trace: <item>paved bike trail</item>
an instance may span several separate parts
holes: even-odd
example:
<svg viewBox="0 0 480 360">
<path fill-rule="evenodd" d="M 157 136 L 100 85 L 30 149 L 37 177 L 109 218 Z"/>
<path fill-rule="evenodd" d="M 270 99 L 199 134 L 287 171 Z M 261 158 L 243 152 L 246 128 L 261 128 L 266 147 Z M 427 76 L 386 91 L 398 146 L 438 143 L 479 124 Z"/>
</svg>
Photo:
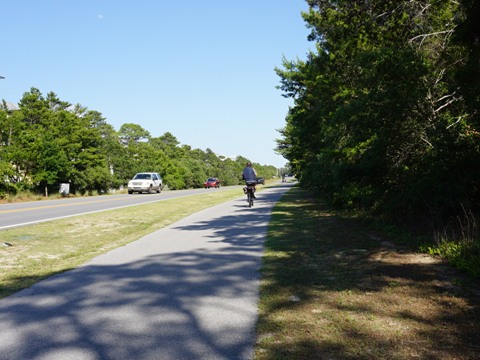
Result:
<svg viewBox="0 0 480 360">
<path fill-rule="evenodd" d="M 259 273 L 264 242 L 272 208 L 281 195 L 292 185 L 283 183 L 258 193 L 254 208 L 249 208 L 244 197 L 201 211 L 132 243 L 104 254 L 71 271 L 51 277 L 0 301 L 0 360 L 35 360 L 166 359 L 253 359 L 257 312 Z"/>
</svg>

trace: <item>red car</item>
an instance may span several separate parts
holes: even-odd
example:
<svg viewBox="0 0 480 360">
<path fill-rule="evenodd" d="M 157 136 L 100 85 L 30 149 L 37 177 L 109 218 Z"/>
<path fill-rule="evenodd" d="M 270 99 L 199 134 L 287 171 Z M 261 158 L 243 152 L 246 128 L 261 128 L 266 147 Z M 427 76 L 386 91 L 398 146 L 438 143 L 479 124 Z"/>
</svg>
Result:
<svg viewBox="0 0 480 360">
<path fill-rule="evenodd" d="M 213 188 L 211 187 L 219 188 L 220 186 L 220 181 L 216 178 L 209 178 L 205 181 L 204 186 L 204 188 Z"/>
</svg>

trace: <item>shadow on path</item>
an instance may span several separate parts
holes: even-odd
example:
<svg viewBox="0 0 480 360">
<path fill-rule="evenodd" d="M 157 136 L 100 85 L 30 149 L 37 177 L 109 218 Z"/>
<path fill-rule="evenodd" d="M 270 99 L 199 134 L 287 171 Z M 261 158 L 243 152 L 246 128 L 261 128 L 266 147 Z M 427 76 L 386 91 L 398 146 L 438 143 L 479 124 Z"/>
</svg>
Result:
<svg viewBox="0 0 480 360">
<path fill-rule="evenodd" d="M 203 211 L 130 244 L 98 257 L 77 269 L 54 276 L 16 294 L 0 301 L 0 359 L 249 359 L 253 357 L 254 330 L 256 319 L 256 303 L 258 296 L 258 274 L 271 208 L 287 188 L 262 190 L 254 208 L 248 208 L 246 201 L 241 199 Z"/>
</svg>

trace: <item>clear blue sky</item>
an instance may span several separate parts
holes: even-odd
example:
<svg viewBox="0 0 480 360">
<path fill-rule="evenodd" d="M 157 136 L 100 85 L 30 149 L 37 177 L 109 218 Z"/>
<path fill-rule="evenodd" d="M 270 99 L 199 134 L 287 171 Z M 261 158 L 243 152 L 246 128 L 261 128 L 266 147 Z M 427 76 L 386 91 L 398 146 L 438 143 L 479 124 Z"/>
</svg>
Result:
<svg viewBox="0 0 480 360">
<path fill-rule="evenodd" d="M 208 148 L 220 155 L 229 156 L 241 155 L 265 165 L 285 166 L 286 160 L 273 152 L 280 134 L 276 130 L 283 127 L 291 100 L 282 97 L 282 92 L 275 87 L 281 83 L 273 68 L 281 67 L 283 55 L 288 59 L 305 59 L 307 52 L 315 46 L 307 41 L 308 30 L 300 14 L 309 8 L 304 0 L 249 0 L 239 1 L 217 0 L 140 0 L 136 1 L 114 0 L 84 0 L 78 1 L 56 0 L 0 0 L 1 18 L 0 31 L 2 35 L 0 69 L 0 98 L 16 104 L 31 87 L 39 89 L 45 97 L 52 90 L 61 100 L 99 111 L 117 131 L 123 123 L 137 123 L 155 137 L 171 132 L 181 144 L 204 150 Z"/>
</svg>

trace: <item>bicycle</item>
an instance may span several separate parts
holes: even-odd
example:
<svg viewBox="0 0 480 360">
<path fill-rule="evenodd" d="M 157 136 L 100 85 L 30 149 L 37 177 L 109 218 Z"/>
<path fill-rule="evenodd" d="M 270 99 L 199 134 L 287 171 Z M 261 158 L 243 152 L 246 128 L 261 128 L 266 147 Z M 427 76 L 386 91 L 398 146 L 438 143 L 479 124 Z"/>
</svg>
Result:
<svg viewBox="0 0 480 360">
<path fill-rule="evenodd" d="M 255 190 L 255 183 L 247 183 L 246 186 L 245 190 L 244 190 L 247 195 L 247 200 L 249 207 L 252 207 L 254 203 L 254 198 L 255 198 L 254 194 Z"/>
</svg>

